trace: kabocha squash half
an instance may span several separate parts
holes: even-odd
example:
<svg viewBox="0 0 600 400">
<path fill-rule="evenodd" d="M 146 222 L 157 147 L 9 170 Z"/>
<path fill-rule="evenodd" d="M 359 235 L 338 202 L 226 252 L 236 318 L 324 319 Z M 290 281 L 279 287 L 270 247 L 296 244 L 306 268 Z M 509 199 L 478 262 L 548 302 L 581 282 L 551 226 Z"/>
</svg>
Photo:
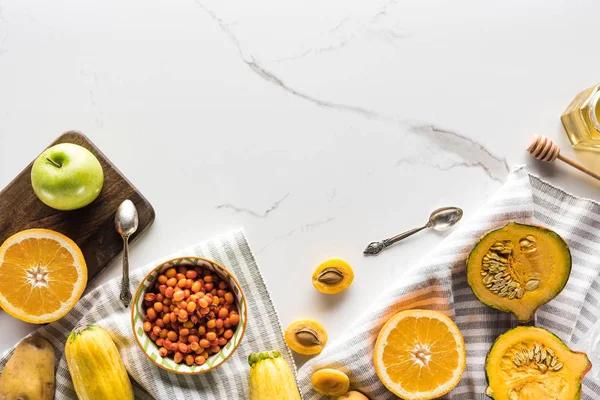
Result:
<svg viewBox="0 0 600 400">
<path fill-rule="evenodd" d="M 117 348 L 108 333 L 98 326 L 88 325 L 74 329 L 68 337 L 65 348 L 67 365 L 79 400 L 134 400 L 133 390 L 126 370 Z"/>
<path fill-rule="evenodd" d="M 571 270 L 571 255 L 567 244 L 559 235 L 552 231 L 542 227 L 520 224 L 511 222 L 502 228 L 488 233 L 476 244 L 467 259 L 467 274 L 468 282 L 474 293 L 481 302 L 499 310 L 513 313 L 520 322 L 530 321 L 538 307 L 548 302 L 560 293 L 566 284 Z"/>
<path fill-rule="evenodd" d="M 494 400 L 538 400 L 547 399 L 576 400 L 580 399 L 581 389 L 581 382 L 584 376 L 591 368 L 591 364 L 586 354 L 572 351 L 557 337 L 550 332 L 542 328 L 521 326 L 507 332 L 497 338 L 486 358 L 486 373 L 489 385 L 485 393 Z"/>
</svg>

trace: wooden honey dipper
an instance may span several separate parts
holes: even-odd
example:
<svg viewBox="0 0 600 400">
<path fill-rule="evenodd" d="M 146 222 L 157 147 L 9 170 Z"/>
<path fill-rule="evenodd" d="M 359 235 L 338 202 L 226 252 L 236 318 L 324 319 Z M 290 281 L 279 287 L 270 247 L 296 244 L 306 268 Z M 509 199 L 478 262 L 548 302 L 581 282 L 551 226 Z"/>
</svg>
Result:
<svg viewBox="0 0 600 400">
<path fill-rule="evenodd" d="M 538 135 L 535 135 L 527 147 L 528 152 L 537 159 L 542 161 L 551 162 L 558 159 L 579 170 L 599 180 L 600 180 L 600 175 L 580 164 L 560 154 L 560 147 L 553 141 L 547 137 Z"/>
</svg>

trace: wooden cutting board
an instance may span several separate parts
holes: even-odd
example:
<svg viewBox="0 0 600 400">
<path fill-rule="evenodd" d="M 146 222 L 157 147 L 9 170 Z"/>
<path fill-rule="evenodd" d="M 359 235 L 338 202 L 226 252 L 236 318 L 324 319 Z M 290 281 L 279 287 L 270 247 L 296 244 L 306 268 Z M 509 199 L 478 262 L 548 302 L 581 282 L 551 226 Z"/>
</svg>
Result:
<svg viewBox="0 0 600 400">
<path fill-rule="evenodd" d="M 153 207 L 92 142 L 79 131 L 66 131 L 48 147 L 61 143 L 73 143 L 89 149 L 100 160 L 104 173 L 104 186 L 98 198 L 89 205 L 81 209 L 72 211 L 61 211 L 50 208 L 39 200 L 32 189 L 30 175 L 33 162 L 0 192 L 0 244 L 10 236 L 24 229 L 39 228 L 51 229 L 64 234 L 77 243 L 83 252 L 88 267 L 88 282 L 102 272 L 111 261 L 121 253 L 123 246 L 122 240 L 114 227 L 114 216 L 118 206 L 124 199 L 131 199 L 136 206 L 139 214 L 139 228 L 129 241 L 134 241 L 152 225 L 155 215 Z"/>
</svg>

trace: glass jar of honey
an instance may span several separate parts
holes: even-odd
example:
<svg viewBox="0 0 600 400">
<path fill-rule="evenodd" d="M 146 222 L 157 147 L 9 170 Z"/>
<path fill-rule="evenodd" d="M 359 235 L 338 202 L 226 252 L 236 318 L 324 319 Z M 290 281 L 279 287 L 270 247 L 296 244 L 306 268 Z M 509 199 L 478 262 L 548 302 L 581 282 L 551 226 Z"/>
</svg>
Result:
<svg viewBox="0 0 600 400">
<path fill-rule="evenodd" d="M 561 120 L 569 138 L 574 148 L 592 149 L 600 151 L 600 85 L 595 85 L 577 95 L 562 115 Z"/>
</svg>

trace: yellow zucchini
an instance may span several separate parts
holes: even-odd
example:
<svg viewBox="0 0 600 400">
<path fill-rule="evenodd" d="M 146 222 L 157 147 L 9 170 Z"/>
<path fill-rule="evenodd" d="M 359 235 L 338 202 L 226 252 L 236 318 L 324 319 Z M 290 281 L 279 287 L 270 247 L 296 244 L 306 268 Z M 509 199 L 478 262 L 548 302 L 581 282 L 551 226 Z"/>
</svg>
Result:
<svg viewBox="0 0 600 400">
<path fill-rule="evenodd" d="M 79 400 L 134 400 L 133 390 L 127 372 L 116 347 L 110 336 L 102 328 L 92 325 L 75 328 L 68 337 L 65 350 L 67 363 L 74 385 Z"/>
<path fill-rule="evenodd" d="M 291 370 L 289 366 L 278 351 L 272 351 L 268 352 L 254 353 L 249 356 L 248 360 L 251 367 L 250 372 L 250 400 L 301 400 L 297 386 Z"/>
</svg>

